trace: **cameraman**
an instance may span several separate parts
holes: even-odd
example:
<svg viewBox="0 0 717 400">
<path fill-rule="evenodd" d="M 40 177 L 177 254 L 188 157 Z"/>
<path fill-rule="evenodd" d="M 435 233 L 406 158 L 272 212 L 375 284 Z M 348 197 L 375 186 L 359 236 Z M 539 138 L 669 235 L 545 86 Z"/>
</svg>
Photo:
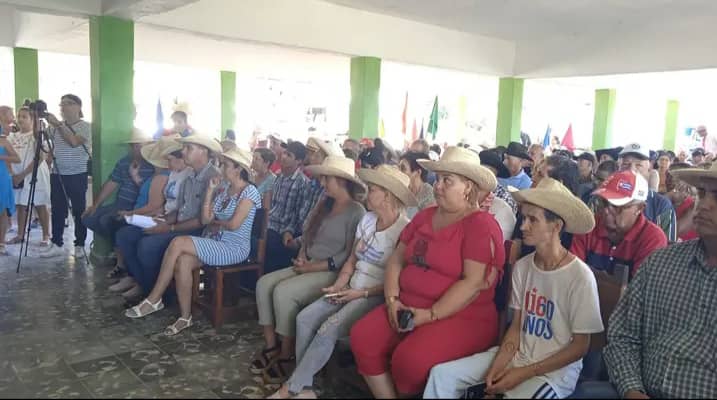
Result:
<svg viewBox="0 0 717 400">
<path fill-rule="evenodd" d="M 81 221 L 81 217 L 85 210 L 88 184 L 88 161 L 90 157 L 89 150 L 91 146 L 91 129 L 90 124 L 82 119 L 82 101 L 78 96 L 71 94 L 62 96 L 60 104 L 60 111 L 63 121 L 59 121 L 53 114 L 47 113 L 46 120 L 50 124 L 49 135 L 54 144 L 53 164 L 51 174 L 52 241 L 53 245 L 40 255 L 46 258 L 64 255 L 63 246 L 64 223 L 68 213 L 68 198 L 71 204 L 75 227 L 75 257 L 82 257 L 84 253 L 84 248 L 87 230 Z"/>
</svg>

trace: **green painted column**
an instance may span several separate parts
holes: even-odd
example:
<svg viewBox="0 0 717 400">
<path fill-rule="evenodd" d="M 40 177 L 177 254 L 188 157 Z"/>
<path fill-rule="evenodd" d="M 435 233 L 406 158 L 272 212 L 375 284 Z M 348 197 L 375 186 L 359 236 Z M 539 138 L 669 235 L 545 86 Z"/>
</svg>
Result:
<svg viewBox="0 0 717 400">
<path fill-rule="evenodd" d="M 134 22 L 106 16 L 92 16 L 90 20 L 90 54 L 91 70 L 92 116 L 93 192 L 97 193 L 103 182 L 110 174 L 116 162 L 127 154 L 126 140 L 130 139 L 134 118 L 133 89 L 134 65 Z M 103 263 L 107 261 L 105 257 L 112 247 L 108 241 L 95 239 L 92 251 L 93 262 Z"/>
<path fill-rule="evenodd" d="M 351 59 L 351 74 L 350 78 L 351 88 L 351 97 L 349 121 L 349 136 L 357 140 L 366 137 L 373 138 L 377 137 L 379 116 L 379 97 L 381 65 L 381 59 L 373 57 L 355 57 Z"/>
<path fill-rule="evenodd" d="M 615 107 L 616 89 L 600 89 L 595 91 L 594 116 L 594 122 L 592 142 L 592 149 L 595 150 L 612 147 L 612 127 Z"/>
<path fill-rule="evenodd" d="M 505 78 L 500 78 L 499 85 L 498 114 L 496 128 L 496 144 L 506 146 L 512 141 L 520 142 L 523 93 L 524 80 L 519 78 L 513 78 L 507 77 Z"/>
<path fill-rule="evenodd" d="M 229 71 L 221 71 L 221 127 L 220 138 L 223 139 L 225 134 L 228 129 L 235 129 L 236 119 L 236 73 Z"/>
<path fill-rule="evenodd" d="M 25 99 L 29 99 L 33 101 L 37 100 L 39 96 L 38 52 L 36 49 L 22 48 L 13 48 L 14 62 L 15 99 L 15 105 L 16 109 L 21 107 Z"/>
<path fill-rule="evenodd" d="M 679 101 L 675 100 L 668 100 L 667 105 L 665 119 L 665 130 L 663 140 L 663 149 L 668 150 L 675 150 L 679 110 Z"/>
</svg>

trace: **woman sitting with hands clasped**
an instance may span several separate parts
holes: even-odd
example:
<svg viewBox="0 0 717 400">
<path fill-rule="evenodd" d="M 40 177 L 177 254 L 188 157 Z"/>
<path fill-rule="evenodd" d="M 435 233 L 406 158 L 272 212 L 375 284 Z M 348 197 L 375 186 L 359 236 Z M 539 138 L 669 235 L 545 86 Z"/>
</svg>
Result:
<svg viewBox="0 0 717 400">
<path fill-rule="evenodd" d="M 289 379 L 271 398 L 287 398 L 298 395 L 315 398 L 316 394 L 311 389 L 314 375 L 327 363 L 339 338 L 346 336 L 354 322 L 383 301 L 383 284 L 384 266 L 394 249 L 400 234 L 409 221 L 404 211 L 405 207 L 415 206 L 417 202 L 409 187 L 410 178 L 395 167 L 381 165 L 374 170 L 360 169 L 358 175 L 368 186 L 367 204 L 371 211 L 364 216 L 358 226 L 353 252 L 342 268 L 334 284 L 323 289 L 325 296 L 305 308 L 297 316 L 297 338 L 296 349 L 297 367 Z"/>
<path fill-rule="evenodd" d="M 320 165 L 306 167 L 309 173 L 319 178 L 325 192 L 307 219 L 299 243 L 300 251 L 292 266 L 265 275 L 258 281 L 256 292 L 259 323 L 264 330 L 265 347 L 256 357 L 250 368 L 253 373 L 262 374 L 265 384 L 279 384 L 284 382 L 292 371 L 293 362 L 296 316 L 302 308 L 318 299 L 322 294 L 321 289 L 333 284 L 337 278 L 337 271 L 351 255 L 358 223 L 365 214 L 365 208 L 354 198 L 366 191 L 365 187 L 356 175 L 354 162 L 346 157 L 329 155 Z M 281 335 L 283 339 L 279 345 L 277 334 Z"/>
<path fill-rule="evenodd" d="M 191 304 L 193 271 L 204 265 L 220 266 L 241 263 L 248 258 L 250 251 L 250 237 L 255 214 L 257 209 L 261 208 L 261 198 L 257 190 L 249 180 L 251 154 L 237 148 L 221 154 L 221 167 L 224 183 L 218 177 L 211 180 L 204 198 L 201 214 L 201 221 L 206 227 L 202 237 L 188 236 L 180 236 L 173 239 L 165 253 L 157 282 L 148 297 L 137 306 L 127 310 L 126 316 L 130 318 L 140 318 L 163 309 L 162 296 L 174 277 L 181 314 L 180 318 L 164 332 L 168 335 L 175 335 L 192 325 Z"/>
<path fill-rule="evenodd" d="M 384 288 L 387 304 L 373 310 L 355 324 L 351 331 L 351 345 L 358 367 L 376 398 L 395 398 L 399 395 L 414 395 L 421 393 L 431 368 L 437 364 L 486 350 L 495 343 L 498 333 L 498 317 L 494 300 L 495 287 L 500 277 L 505 258 L 502 232 L 494 216 L 477 208 L 497 185 L 495 176 L 486 168 L 481 166 L 478 155 L 464 148 L 448 147 L 440 161 L 419 160 L 419 164 L 438 174 L 434 190 L 437 206 L 421 210 L 403 231 L 398 245 L 387 263 Z"/>
</svg>

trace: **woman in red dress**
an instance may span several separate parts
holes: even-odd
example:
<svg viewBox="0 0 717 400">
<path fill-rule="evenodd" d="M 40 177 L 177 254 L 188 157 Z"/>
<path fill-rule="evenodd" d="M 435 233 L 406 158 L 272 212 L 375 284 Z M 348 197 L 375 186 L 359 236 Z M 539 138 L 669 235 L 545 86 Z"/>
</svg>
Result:
<svg viewBox="0 0 717 400">
<path fill-rule="evenodd" d="M 386 304 L 375 309 L 355 324 L 351 332 L 351 345 L 358 367 L 376 398 L 394 398 L 398 395 L 413 395 L 421 393 L 431 369 L 434 365 L 485 350 L 496 343 L 498 332 L 498 315 L 493 301 L 495 287 L 500 277 L 505 258 L 501 229 L 493 216 L 477 207 L 497 185 L 496 178 L 489 170 L 481 166 L 478 155 L 464 148 L 452 147 L 447 149 L 440 161 L 420 160 L 419 164 L 439 175 L 434 188 L 437 207 L 428 208 L 418 213 L 402 233 L 399 243 L 387 264 L 384 291 Z M 398 318 L 399 310 L 409 310 L 413 315 L 413 328 L 400 329 Z"/>
</svg>

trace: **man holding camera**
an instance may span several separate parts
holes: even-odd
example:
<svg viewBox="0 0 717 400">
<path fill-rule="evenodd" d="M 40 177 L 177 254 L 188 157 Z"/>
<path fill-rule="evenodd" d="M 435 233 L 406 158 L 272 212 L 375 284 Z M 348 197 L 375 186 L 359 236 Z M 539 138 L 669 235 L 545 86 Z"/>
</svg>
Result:
<svg viewBox="0 0 717 400">
<path fill-rule="evenodd" d="M 40 255 L 45 258 L 64 255 L 63 246 L 64 223 L 68 213 L 68 207 L 71 207 L 75 225 L 75 257 L 82 257 L 84 253 L 84 248 L 87 230 L 81 221 L 81 217 L 85 210 L 88 181 L 88 162 L 90 158 L 89 148 L 91 147 L 91 129 L 90 124 L 82 119 L 82 101 L 77 95 L 68 94 L 61 97 L 60 110 L 63 121 L 58 120 L 53 114 L 47 113 L 46 120 L 51 125 L 48 134 L 54 145 L 53 164 L 51 172 L 52 240 L 53 245 Z"/>
</svg>

